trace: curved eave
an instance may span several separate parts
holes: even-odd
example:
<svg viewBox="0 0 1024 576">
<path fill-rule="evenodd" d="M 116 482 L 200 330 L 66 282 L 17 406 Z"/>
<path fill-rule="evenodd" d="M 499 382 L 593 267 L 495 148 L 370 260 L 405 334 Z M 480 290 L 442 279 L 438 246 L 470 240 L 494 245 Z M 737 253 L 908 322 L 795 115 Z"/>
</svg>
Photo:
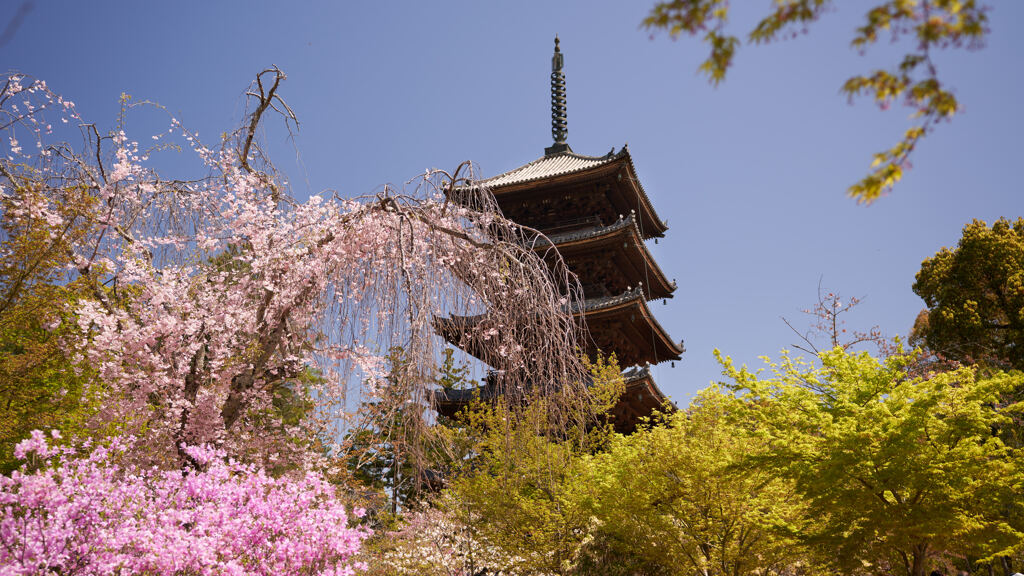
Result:
<svg viewBox="0 0 1024 576">
<path fill-rule="evenodd" d="M 645 237 L 657 236 L 662 237 L 668 228 L 667 223 L 658 216 L 653 207 L 653 205 L 637 175 L 637 171 L 631 155 L 628 151 L 628 143 L 623 146 L 621 153 L 625 156 L 629 171 L 630 181 L 634 186 L 639 196 L 642 200 L 642 205 L 644 209 L 648 210 L 657 230 Z"/>
<path fill-rule="evenodd" d="M 617 432 L 628 434 L 635 431 L 641 420 L 651 416 L 655 411 L 672 412 L 678 409 L 657 386 L 647 367 L 630 369 L 623 373 L 625 387 L 623 392 L 616 404 L 611 410 L 612 422 Z"/>
<path fill-rule="evenodd" d="M 536 244 L 535 250 L 543 253 L 553 244 L 568 261 L 574 252 L 582 252 L 607 248 L 614 250 L 629 250 L 637 258 L 627 257 L 631 262 L 642 261 L 641 273 L 644 278 L 638 280 L 645 283 L 647 299 L 671 298 L 676 288 L 675 283 L 669 281 L 644 243 L 634 214 L 608 226 L 552 235 Z"/>
<path fill-rule="evenodd" d="M 623 392 L 610 412 L 613 424 L 618 432 L 627 434 L 634 431 L 642 419 L 651 416 L 655 411 L 672 412 L 678 409 L 657 386 L 648 367 L 631 368 L 622 373 L 624 385 Z M 469 389 L 435 389 L 430 392 L 433 405 L 440 414 L 450 418 L 455 418 L 459 412 L 475 400 L 492 401 L 497 395 L 495 386 L 489 382 L 484 385 Z"/>
<path fill-rule="evenodd" d="M 681 344 L 673 341 L 651 312 L 642 291 L 638 289 L 634 289 L 614 297 L 591 299 L 585 301 L 582 313 L 585 317 L 588 328 L 593 333 L 595 329 L 594 324 L 596 320 L 614 319 L 618 318 L 626 322 L 627 315 L 631 316 L 637 314 L 649 329 L 643 331 L 652 335 L 655 345 L 653 361 L 658 362 L 669 360 L 679 360 L 685 349 Z M 573 310 L 575 316 L 582 312 Z M 634 321 L 630 317 L 629 322 Z"/>
<path fill-rule="evenodd" d="M 469 316 L 460 316 L 434 317 L 432 322 L 435 333 L 452 345 L 483 362 L 496 371 L 509 371 L 524 370 L 529 371 L 533 361 L 531 356 L 521 348 L 513 352 L 503 353 L 500 349 L 502 342 L 513 344 L 506 339 L 489 337 L 482 332 L 482 328 L 489 320 L 487 313 L 479 315 Z"/>
<path fill-rule="evenodd" d="M 623 231 L 628 230 L 632 227 L 638 232 L 635 215 L 631 213 L 630 215 L 610 225 L 587 228 L 551 234 L 538 238 L 538 247 L 543 247 L 551 245 L 560 246 L 567 245 L 576 242 L 607 237 Z"/>
<path fill-rule="evenodd" d="M 466 407 L 475 400 L 492 401 L 497 395 L 497 388 L 489 383 L 469 389 L 435 389 L 429 392 L 433 406 L 437 412 L 449 418 L 455 418 L 460 410 Z"/>
<path fill-rule="evenodd" d="M 660 389 L 655 382 L 649 367 L 645 366 L 630 369 L 623 372 L 625 388 L 625 393 L 642 393 L 649 394 L 659 408 L 671 412 L 679 409 Z"/>
</svg>

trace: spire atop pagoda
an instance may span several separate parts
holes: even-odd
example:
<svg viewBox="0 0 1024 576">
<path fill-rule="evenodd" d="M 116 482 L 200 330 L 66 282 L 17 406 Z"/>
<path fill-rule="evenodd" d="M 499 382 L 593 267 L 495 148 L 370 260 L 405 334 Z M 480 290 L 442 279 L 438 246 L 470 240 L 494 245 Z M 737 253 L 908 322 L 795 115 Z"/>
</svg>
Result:
<svg viewBox="0 0 1024 576">
<path fill-rule="evenodd" d="M 554 51 L 552 59 L 551 86 L 551 116 L 552 124 L 551 131 L 554 142 L 552 146 L 545 149 L 545 155 L 549 156 L 570 150 L 567 141 L 567 123 L 565 77 L 563 72 L 564 58 L 559 47 L 560 40 L 556 34 Z"/>
</svg>

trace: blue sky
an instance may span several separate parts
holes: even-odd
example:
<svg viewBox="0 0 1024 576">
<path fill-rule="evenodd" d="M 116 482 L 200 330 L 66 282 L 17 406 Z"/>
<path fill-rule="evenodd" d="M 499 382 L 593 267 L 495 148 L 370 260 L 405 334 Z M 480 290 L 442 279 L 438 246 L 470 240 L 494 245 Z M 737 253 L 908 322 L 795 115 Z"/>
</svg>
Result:
<svg viewBox="0 0 1024 576">
<path fill-rule="evenodd" d="M 450 169 L 468 158 L 488 177 L 538 158 L 550 143 L 548 78 L 553 35 L 560 35 L 566 60 L 570 144 L 577 153 L 600 155 L 629 143 L 642 183 L 671 230 L 652 250 L 667 275 L 680 283 L 675 298 L 653 309 L 672 336 L 686 340 L 684 361 L 655 369 L 658 385 L 680 403 L 720 375 L 713 348 L 751 366 L 798 341 L 779 317 L 802 327 L 810 322 L 800 311 L 813 305 L 819 285 L 865 300 L 850 320 L 854 329 L 878 324 L 887 334 L 906 334 L 924 304 L 910 290 L 921 261 L 943 246 L 954 245 L 965 222 L 1024 215 L 1020 181 L 1024 160 L 1024 66 L 1024 2 L 991 0 L 991 33 L 984 50 L 940 53 L 937 64 L 967 110 L 925 140 L 913 157 L 913 168 L 892 195 L 869 207 L 855 205 L 843 192 L 865 172 L 872 154 L 892 145 L 910 124 L 903 108 L 882 112 L 867 101 L 850 105 L 838 90 L 848 75 L 895 63 L 904 44 L 885 41 L 862 56 L 847 45 L 871 1 L 846 0 L 799 38 L 760 47 L 742 46 L 727 80 L 715 89 L 696 71 L 705 50 L 696 40 L 653 37 L 638 27 L 650 2 L 196 2 L 37 2 L 0 53 L 0 68 L 32 74 L 76 102 L 84 117 L 112 127 L 121 92 L 163 103 L 188 127 L 211 136 L 233 128 L 243 114 L 243 90 L 258 70 L 275 63 L 289 75 L 282 92 L 303 123 L 293 141 L 281 130 L 268 129 L 269 146 L 279 167 L 288 173 L 299 197 L 330 188 L 346 195 L 362 195 L 390 182 L 399 184 L 430 167 Z M 770 2 L 734 3 L 733 26 L 741 34 Z M 13 13 L 22 1 L 4 0 L 5 14 Z"/>
</svg>

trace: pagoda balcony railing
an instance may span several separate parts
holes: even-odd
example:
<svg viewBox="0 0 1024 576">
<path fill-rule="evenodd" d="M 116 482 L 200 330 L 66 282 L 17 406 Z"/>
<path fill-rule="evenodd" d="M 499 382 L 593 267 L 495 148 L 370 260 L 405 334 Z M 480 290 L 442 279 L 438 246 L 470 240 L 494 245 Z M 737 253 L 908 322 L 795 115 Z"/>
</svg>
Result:
<svg viewBox="0 0 1024 576">
<path fill-rule="evenodd" d="M 543 232 L 549 236 L 559 233 L 590 227 L 600 227 L 604 226 L 602 219 L 598 216 L 586 216 L 568 220 L 560 220 L 557 224 L 543 228 Z"/>
</svg>

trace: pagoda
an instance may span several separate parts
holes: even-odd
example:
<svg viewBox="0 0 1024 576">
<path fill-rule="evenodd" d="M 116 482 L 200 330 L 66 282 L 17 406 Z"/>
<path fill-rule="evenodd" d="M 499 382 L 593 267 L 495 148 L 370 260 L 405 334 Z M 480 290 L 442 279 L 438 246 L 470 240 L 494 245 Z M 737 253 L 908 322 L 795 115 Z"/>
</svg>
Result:
<svg viewBox="0 0 1024 576">
<path fill-rule="evenodd" d="M 671 298 L 677 284 L 668 280 L 646 247 L 645 240 L 663 237 L 668 225 L 658 217 L 638 178 L 628 147 L 600 156 L 577 155 L 567 144 L 567 128 L 564 59 L 556 36 L 551 75 L 552 145 L 545 149 L 544 156 L 518 168 L 479 182 L 492 193 L 506 218 L 539 231 L 547 238 L 536 246 L 538 253 L 550 255 L 550 247 L 554 245 L 568 269 L 578 277 L 585 300 L 571 312 L 584 321 L 588 332 L 583 348 L 590 356 L 615 354 L 624 371 L 625 391 L 612 412 L 613 423 L 618 431 L 628 433 L 653 410 L 672 405 L 654 382 L 649 367 L 662 362 L 679 360 L 684 350 L 682 343 L 673 341 L 653 315 L 648 303 L 654 300 Z M 452 416 L 473 397 L 473 391 L 445 390 L 435 396 L 438 412 Z M 457 347 L 461 345 L 454 323 L 441 321 L 438 331 Z M 488 350 L 465 350 L 486 362 Z"/>
</svg>

